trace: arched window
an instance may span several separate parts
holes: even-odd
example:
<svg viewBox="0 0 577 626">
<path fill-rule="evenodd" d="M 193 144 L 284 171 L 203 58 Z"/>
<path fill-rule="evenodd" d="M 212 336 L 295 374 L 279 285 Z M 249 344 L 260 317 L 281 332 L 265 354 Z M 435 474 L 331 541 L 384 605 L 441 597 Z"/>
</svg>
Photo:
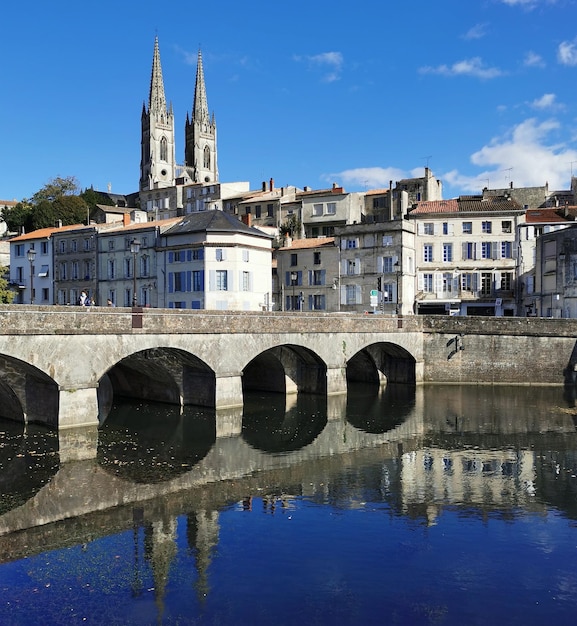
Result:
<svg viewBox="0 0 577 626">
<path fill-rule="evenodd" d="M 160 160 L 165 161 L 169 160 L 168 159 L 168 150 L 167 141 L 166 137 L 162 137 L 160 141 Z"/>
<path fill-rule="evenodd" d="M 211 165 L 210 166 L 211 162 L 210 148 L 207 146 L 205 146 L 204 151 L 204 168 L 209 169 L 210 169 Z"/>
</svg>

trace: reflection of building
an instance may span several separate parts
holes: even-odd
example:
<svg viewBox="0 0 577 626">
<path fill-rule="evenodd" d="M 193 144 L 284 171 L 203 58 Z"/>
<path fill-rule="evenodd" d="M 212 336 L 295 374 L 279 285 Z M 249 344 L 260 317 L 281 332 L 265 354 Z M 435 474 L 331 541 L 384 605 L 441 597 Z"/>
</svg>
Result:
<svg viewBox="0 0 577 626">
<path fill-rule="evenodd" d="M 485 507 L 509 507 L 525 504 L 534 495 L 535 471 L 535 454 L 529 450 L 446 450 L 438 448 L 428 448 L 403 454 L 400 485 L 402 506 L 405 513 L 413 506 L 427 504 L 427 516 L 429 523 L 434 523 L 439 506 L 457 504 L 462 506 Z"/>
</svg>

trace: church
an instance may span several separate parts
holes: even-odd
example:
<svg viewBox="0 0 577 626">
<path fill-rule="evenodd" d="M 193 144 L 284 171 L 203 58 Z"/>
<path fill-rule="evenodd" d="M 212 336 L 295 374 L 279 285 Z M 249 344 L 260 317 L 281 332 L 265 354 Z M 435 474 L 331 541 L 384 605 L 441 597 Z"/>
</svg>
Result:
<svg viewBox="0 0 577 626">
<path fill-rule="evenodd" d="M 192 184 L 207 185 L 218 184 L 219 180 L 217 161 L 217 133 L 215 117 L 209 114 L 201 51 L 198 52 L 196 78 L 192 111 L 190 117 L 187 111 L 185 126 L 185 139 L 184 164 L 177 164 L 175 149 L 175 123 L 172 105 L 166 100 L 162 71 L 158 38 L 155 38 L 148 103 L 143 103 L 141 118 L 141 149 L 139 195 L 141 208 L 147 211 L 150 219 L 161 219 L 175 216 L 179 208 L 183 206 L 183 188 Z"/>
</svg>

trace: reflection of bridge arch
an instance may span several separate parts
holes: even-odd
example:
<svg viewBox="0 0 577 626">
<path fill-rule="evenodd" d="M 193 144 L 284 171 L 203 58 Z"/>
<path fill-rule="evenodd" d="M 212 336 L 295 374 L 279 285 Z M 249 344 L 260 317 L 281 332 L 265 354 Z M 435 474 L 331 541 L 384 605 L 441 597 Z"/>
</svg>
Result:
<svg viewBox="0 0 577 626">
<path fill-rule="evenodd" d="M 347 382 L 361 382 L 378 384 L 384 382 L 412 384 L 416 384 L 416 360 L 403 346 L 389 342 L 379 342 L 364 347 L 351 357 L 347 364 Z"/>
<path fill-rule="evenodd" d="M 251 360 L 245 367 L 242 373 L 242 382 L 243 392 L 250 391 L 269 391 L 283 393 L 303 392 L 307 393 L 326 394 L 327 388 L 327 366 L 312 350 L 293 344 L 275 346 L 263 352 Z"/>
</svg>

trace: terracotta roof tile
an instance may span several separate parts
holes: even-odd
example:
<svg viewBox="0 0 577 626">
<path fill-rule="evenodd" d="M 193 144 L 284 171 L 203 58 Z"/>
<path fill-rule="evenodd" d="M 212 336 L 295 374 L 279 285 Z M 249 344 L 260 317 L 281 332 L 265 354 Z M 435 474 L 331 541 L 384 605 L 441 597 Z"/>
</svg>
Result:
<svg viewBox="0 0 577 626">
<path fill-rule="evenodd" d="M 325 237 L 323 238 L 310 238 L 293 240 L 291 246 L 280 247 L 280 250 L 284 250 L 303 249 L 319 247 L 334 247 L 334 237 Z"/>
</svg>

